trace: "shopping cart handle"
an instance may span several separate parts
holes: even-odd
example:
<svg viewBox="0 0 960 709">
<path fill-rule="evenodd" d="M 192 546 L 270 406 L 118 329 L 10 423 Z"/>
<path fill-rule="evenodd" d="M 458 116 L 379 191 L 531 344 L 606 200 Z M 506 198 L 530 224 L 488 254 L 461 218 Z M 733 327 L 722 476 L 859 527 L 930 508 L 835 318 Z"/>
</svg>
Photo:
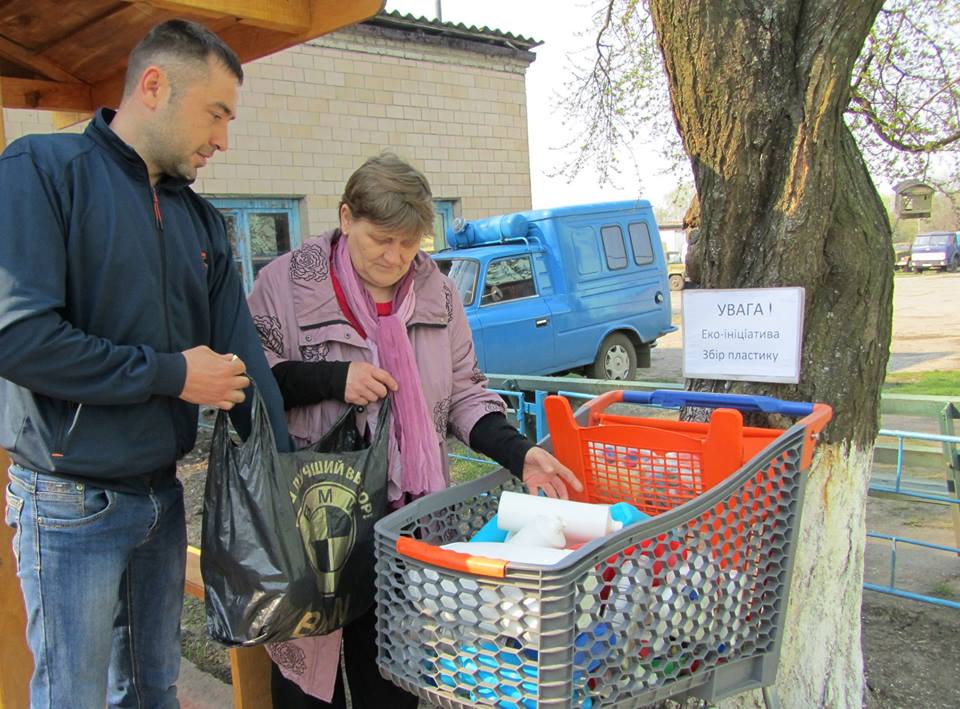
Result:
<svg viewBox="0 0 960 709">
<path fill-rule="evenodd" d="M 657 390 L 650 392 L 624 391 L 622 402 L 628 403 L 652 405 L 667 408 L 679 408 L 685 406 L 712 408 L 734 408 L 742 411 L 784 415 L 794 417 L 802 417 L 810 414 L 814 411 L 812 403 L 787 401 L 760 395 L 721 394 L 708 392 L 665 390 Z"/>
</svg>

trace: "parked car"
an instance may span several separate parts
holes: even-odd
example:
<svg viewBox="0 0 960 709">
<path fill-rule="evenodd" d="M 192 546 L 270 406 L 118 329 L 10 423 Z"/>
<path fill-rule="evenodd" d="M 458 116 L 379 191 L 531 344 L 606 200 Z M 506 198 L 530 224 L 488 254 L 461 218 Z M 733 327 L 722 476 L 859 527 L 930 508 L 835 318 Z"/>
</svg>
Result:
<svg viewBox="0 0 960 709">
<path fill-rule="evenodd" d="M 900 270 L 907 271 L 911 270 L 911 254 L 912 246 L 908 243 L 893 243 L 894 255 L 894 266 L 895 270 Z"/>
<path fill-rule="evenodd" d="M 911 259 L 912 269 L 917 272 L 934 268 L 943 271 L 957 271 L 960 267 L 960 232 L 930 232 L 919 234 L 915 237 L 911 251 Z"/>
<path fill-rule="evenodd" d="M 537 210 L 458 223 L 447 233 L 449 248 L 434 255 L 439 267 L 457 284 L 473 334 L 480 369 L 486 372 L 537 375 L 577 372 L 604 379 L 634 379 L 637 367 L 648 367 L 657 338 L 673 330 L 667 272 L 657 227 L 649 201 L 628 201 Z"/>
<path fill-rule="evenodd" d="M 683 290 L 686 284 L 685 266 L 683 262 L 680 252 L 667 252 L 667 266 L 669 287 L 671 291 L 678 291 Z"/>
</svg>

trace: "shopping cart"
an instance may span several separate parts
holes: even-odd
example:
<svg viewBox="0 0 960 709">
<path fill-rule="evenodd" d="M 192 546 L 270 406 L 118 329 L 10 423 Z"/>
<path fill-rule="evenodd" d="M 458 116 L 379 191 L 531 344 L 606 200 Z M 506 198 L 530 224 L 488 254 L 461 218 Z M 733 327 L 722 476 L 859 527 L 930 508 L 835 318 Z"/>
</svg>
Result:
<svg viewBox="0 0 960 709">
<path fill-rule="evenodd" d="M 694 696 L 712 702 L 746 690 L 769 686 L 775 679 L 804 487 L 804 471 L 809 467 L 818 433 L 833 415 L 829 406 L 720 394 L 658 391 L 649 393 L 612 392 L 590 402 L 573 414 L 565 398 L 549 396 L 546 406 L 551 435 L 544 443 L 585 482 L 584 500 L 592 502 L 630 502 L 656 516 L 585 545 L 551 567 L 470 556 L 439 547 L 468 539 L 496 513 L 500 492 L 520 489 L 519 482 L 504 470 L 421 499 L 384 518 L 376 526 L 379 667 L 387 678 L 431 703 L 443 707 L 494 706 L 503 708 L 640 706 L 670 697 Z M 605 409 L 617 402 L 673 407 L 694 406 L 715 409 L 708 423 L 693 423 L 610 414 Z M 759 411 L 803 418 L 787 430 L 743 427 L 741 411 Z"/>
</svg>

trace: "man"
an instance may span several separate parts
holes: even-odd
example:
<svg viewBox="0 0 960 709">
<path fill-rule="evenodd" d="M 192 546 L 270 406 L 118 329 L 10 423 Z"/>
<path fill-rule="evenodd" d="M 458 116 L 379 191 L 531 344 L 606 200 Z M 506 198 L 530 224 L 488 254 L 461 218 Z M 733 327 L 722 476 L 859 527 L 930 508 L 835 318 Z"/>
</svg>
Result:
<svg viewBox="0 0 960 709">
<path fill-rule="evenodd" d="M 185 531 L 182 489 L 175 477 L 175 461 L 195 445 L 198 403 L 229 409 L 244 401 L 249 375 L 259 383 L 281 441 L 287 440 L 282 405 L 247 309 L 220 214 L 187 186 L 217 150 L 227 150 L 227 125 L 236 116 L 242 69 L 236 55 L 217 37 L 199 25 L 173 20 L 154 28 L 130 54 L 122 103 L 116 113 L 102 108 L 82 135 L 30 136 L 12 143 L 0 158 L 0 443 L 12 455 L 6 522 L 15 528 L 14 548 L 28 617 L 27 636 L 36 662 L 30 690 L 32 707 L 177 707 L 175 682 L 179 671 L 179 629 L 185 557 Z M 241 434 L 249 430 L 249 403 L 231 414 Z"/>
</svg>

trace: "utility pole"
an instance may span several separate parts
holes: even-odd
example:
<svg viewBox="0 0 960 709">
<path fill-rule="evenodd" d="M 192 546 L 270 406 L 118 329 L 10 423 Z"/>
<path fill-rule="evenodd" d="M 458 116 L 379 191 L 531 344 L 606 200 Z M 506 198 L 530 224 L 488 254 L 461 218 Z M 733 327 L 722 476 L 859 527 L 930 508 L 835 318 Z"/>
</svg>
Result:
<svg viewBox="0 0 960 709">
<path fill-rule="evenodd" d="M 436 15 L 437 21 L 442 22 L 442 0 L 436 0 Z"/>
</svg>

